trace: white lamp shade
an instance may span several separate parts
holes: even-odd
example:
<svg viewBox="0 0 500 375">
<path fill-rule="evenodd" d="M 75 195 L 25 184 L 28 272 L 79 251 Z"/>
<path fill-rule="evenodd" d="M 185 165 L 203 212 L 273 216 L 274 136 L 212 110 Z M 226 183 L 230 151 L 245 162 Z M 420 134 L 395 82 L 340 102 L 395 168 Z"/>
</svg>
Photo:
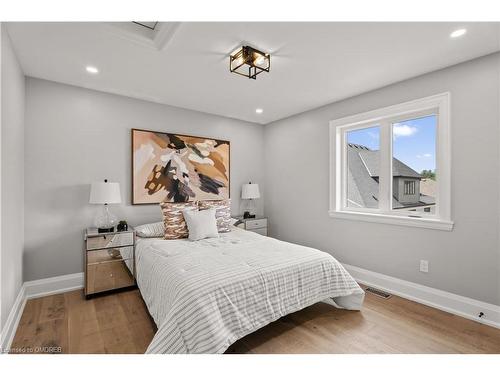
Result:
<svg viewBox="0 0 500 375">
<path fill-rule="evenodd" d="M 119 183 L 103 182 L 96 182 L 91 184 L 89 203 L 92 204 L 117 204 L 121 203 L 120 187 Z"/>
<path fill-rule="evenodd" d="M 249 183 L 251 184 L 244 184 L 242 188 L 242 193 L 241 198 L 244 199 L 256 199 L 260 198 L 260 195 L 259 188 L 258 184 L 253 184 Z"/>
</svg>

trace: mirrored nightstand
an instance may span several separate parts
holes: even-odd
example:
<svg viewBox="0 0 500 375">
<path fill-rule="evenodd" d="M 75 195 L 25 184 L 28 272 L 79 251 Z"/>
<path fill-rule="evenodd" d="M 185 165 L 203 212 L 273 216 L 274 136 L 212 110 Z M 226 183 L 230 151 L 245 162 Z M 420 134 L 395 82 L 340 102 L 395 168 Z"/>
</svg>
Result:
<svg viewBox="0 0 500 375">
<path fill-rule="evenodd" d="M 85 278 L 84 291 L 86 298 L 97 293 L 130 287 L 135 285 L 135 253 L 134 249 L 135 239 L 135 232 L 132 227 L 128 231 L 104 233 L 98 233 L 96 228 L 86 228 L 84 235 L 84 256 Z"/>
<path fill-rule="evenodd" d="M 237 219 L 243 222 L 242 227 L 243 229 L 261 234 L 262 235 L 267 236 L 268 232 L 268 219 L 265 217 L 261 216 L 257 216 L 254 218 L 250 218 L 244 219 L 243 217 L 239 216 L 234 218 Z"/>
</svg>

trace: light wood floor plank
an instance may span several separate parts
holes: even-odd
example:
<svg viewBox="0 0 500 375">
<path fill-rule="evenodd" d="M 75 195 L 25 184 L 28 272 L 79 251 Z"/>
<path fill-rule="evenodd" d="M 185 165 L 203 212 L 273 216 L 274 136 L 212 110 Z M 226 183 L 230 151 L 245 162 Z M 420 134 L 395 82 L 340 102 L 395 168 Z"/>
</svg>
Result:
<svg viewBox="0 0 500 375">
<path fill-rule="evenodd" d="M 500 353 L 500 330 L 394 296 L 387 300 L 368 294 L 361 312 L 340 310 L 323 303 L 319 303 L 280 319 L 238 341 L 229 348 L 227 353 Z M 144 353 L 156 332 L 156 327 L 137 289 L 118 293 L 100 296 L 86 301 L 81 290 L 30 300 L 26 304 L 12 347 L 20 352 L 40 352 L 40 347 L 60 347 L 62 353 Z"/>
</svg>

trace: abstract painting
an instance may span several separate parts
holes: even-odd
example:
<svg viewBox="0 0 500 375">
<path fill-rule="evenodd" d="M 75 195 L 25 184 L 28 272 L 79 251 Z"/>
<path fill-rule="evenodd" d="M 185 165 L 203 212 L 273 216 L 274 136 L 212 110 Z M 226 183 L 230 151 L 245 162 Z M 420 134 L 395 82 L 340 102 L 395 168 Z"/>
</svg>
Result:
<svg viewBox="0 0 500 375">
<path fill-rule="evenodd" d="M 132 204 L 155 204 L 163 201 L 176 202 L 184 202 L 200 200 L 220 200 L 229 198 L 230 190 L 230 142 L 217 139 L 136 129 L 132 129 Z"/>
</svg>

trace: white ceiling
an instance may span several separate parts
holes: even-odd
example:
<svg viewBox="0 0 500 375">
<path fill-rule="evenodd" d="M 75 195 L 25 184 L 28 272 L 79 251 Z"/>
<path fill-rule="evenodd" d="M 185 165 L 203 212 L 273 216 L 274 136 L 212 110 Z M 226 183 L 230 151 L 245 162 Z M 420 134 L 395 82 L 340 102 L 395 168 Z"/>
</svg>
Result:
<svg viewBox="0 0 500 375">
<path fill-rule="evenodd" d="M 10 23 L 8 30 L 26 75 L 172 105 L 205 112 L 264 124 L 415 76 L 500 50 L 498 23 L 274 23 L 160 23 L 153 32 L 146 30 L 134 32 L 135 24 L 124 23 L 112 25 L 108 23 Z M 245 42 L 271 54 L 271 72 L 260 74 L 256 81 L 230 73 L 228 54 Z M 450 39 L 449 33 L 464 26 L 468 32 L 462 38 Z M 91 75 L 84 70 L 87 65 L 95 65 L 100 71 L 99 75 Z M 265 112 L 259 115 L 255 113 L 255 108 L 263 108 Z"/>
</svg>

